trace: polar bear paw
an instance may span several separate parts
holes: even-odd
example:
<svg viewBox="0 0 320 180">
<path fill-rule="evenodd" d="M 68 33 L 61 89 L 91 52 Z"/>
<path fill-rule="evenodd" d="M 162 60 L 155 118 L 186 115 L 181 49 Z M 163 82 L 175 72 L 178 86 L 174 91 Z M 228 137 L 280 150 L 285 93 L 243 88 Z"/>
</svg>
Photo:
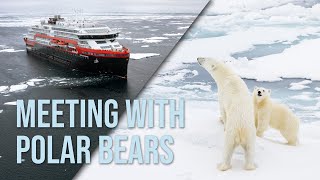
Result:
<svg viewBox="0 0 320 180">
<path fill-rule="evenodd" d="M 257 136 L 262 138 L 263 136 L 263 132 L 256 131 L 258 132 L 256 134 Z"/>
<path fill-rule="evenodd" d="M 221 171 L 225 171 L 231 169 L 231 165 L 229 164 L 224 163 L 220 163 L 219 165 L 218 163 L 217 169 Z"/>
<path fill-rule="evenodd" d="M 297 146 L 298 142 L 297 144 L 297 141 L 288 141 L 288 143 L 287 144 L 291 146 Z"/>
<path fill-rule="evenodd" d="M 256 168 L 256 166 L 252 163 L 248 164 L 245 165 L 245 170 L 255 170 Z"/>
</svg>

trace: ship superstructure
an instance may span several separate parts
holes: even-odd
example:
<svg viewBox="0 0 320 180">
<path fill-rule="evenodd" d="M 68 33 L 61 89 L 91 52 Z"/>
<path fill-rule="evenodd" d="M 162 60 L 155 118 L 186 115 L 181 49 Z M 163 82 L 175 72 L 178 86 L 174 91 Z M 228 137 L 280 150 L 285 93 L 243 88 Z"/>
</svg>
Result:
<svg viewBox="0 0 320 180">
<path fill-rule="evenodd" d="M 47 21 L 42 20 L 40 24 L 32 27 L 24 39 L 26 43 L 27 52 L 41 57 L 53 62 L 73 69 L 77 69 L 94 73 L 103 73 L 117 75 L 126 78 L 127 76 L 127 69 L 130 53 L 128 49 L 120 44 L 117 39 L 119 32 L 111 30 L 109 27 L 82 20 L 75 19 L 67 21 L 59 15 L 57 15 Z"/>
</svg>

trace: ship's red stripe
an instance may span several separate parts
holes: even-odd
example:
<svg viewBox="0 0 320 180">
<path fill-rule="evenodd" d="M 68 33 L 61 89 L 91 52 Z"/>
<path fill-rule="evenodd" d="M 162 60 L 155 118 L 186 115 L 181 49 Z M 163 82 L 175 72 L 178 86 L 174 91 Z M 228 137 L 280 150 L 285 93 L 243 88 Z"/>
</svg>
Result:
<svg viewBox="0 0 320 180">
<path fill-rule="evenodd" d="M 26 40 L 26 43 L 29 45 L 35 46 L 33 45 L 38 44 L 42 46 L 44 46 L 49 48 L 58 49 L 60 51 L 66 52 L 71 54 L 75 54 L 79 55 L 79 53 L 65 50 L 63 49 L 61 49 L 54 47 L 42 44 L 34 41 Z M 108 56 L 90 55 L 91 56 L 98 58 L 103 58 L 107 59 L 112 58 L 118 59 L 119 57 L 119 59 L 122 58 L 129 58 L 129 53 L 128 55 L 124 54 L 123 55 L 119 55 L 115 56 L 112 55 Z M 83 55 L 88 56 L 87 54 L 83 54 Z"/>
<path fill-rule="evenodd" d="M 107 50 L 102 50 L 85 48 L 78 46 L 78 42 L 74 40 L 67 39 L 58 37 L 54 37 L 43 34 L 36 34 L 35 37 L 46 38 L 46 39 L 57 40 L 75 45 L 76 48 L 79 54 L 85 55 L 89 56 L 87 55 L 98 57 L 104 57 L 109 58 L 107 57 L 118 58 L 129 58 L 130 50 L 124 47 L 124 51 L 120 52 Z"/>
</svg>

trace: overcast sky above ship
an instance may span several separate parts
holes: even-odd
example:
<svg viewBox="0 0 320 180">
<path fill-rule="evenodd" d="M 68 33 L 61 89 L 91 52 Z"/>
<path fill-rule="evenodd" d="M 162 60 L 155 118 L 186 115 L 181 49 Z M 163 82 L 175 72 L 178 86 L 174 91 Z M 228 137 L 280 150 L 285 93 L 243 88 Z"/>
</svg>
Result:
<svg viewBox="0 0 320 180">
<path fill-rule="evenodd" d="M 109 13 L 107 12 L 113 13 L 117 12 L 122 13 L 128 12 L 133 13 L 197 13 L 201 11 L 201 10 L 209 0 L 49 0 L 0 0 L 0 12 L 11 13 L 54 13 L 59 12 L 64 13 L 72 11 L 75 9 L 82 9 L 84 13 L 103 12 Z"/>
</svg>

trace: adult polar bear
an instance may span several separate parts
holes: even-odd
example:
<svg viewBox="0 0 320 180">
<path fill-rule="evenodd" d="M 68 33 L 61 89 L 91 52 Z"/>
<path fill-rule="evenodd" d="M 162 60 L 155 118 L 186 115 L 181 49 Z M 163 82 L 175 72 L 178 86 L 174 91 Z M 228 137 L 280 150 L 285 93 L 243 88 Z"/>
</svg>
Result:
<svg viewBox="0 0 320 180">
<path fill-rule="evenodd" d="M 245 170 L 251 170 L 255 169 L 254 159 L 255 149 L 256 128 L 254 122 L 254 108 L 251 96 L 247 87 L 244 81 L 225 64 L 221 61 L 210 58 L 205 58 L 199 57 L 198 60 L 199 64 L 207 70 L 216 82 L 218 89 L 218 95 L 221 114 L 221 119 L 224 123 L 225 129 L 225 137 L 223 157 L 223 161 L 218 166 L 218 170 L 224 171 L 231 168 L 231 160 L 234 149 L 241 144 L 245 151 Z"/>
</svg>

